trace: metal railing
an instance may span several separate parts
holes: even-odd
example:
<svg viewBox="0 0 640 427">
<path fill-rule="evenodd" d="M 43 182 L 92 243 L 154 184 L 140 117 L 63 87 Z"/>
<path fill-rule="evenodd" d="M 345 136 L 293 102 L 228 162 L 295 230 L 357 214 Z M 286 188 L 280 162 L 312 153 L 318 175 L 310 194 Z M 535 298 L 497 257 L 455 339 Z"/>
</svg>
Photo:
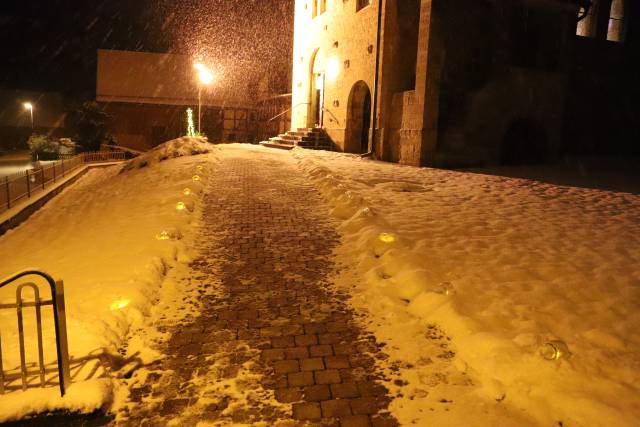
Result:
<svg viewBox="0 0 640 427">
<path fill-rule="evenodd" d="M 70 157 L 64 157 L 60 160 L 37 168 L 20 172 L 0 178 L 0 213 L 9 209 L 21 200 L 30 198 L 35 194 L 45 190 L 49 186 L 64 178 L 72 172 L 86 164 L 101 162 L 123 161 L 126 160 L 126 153 L 122 152 L 89 152 L 80 154 Z"/>
<path fill-rule="evenodd" d="M 322 107 L 322 111 L 328 113 L 333 117 L 328 120 L 333 121 L 338 125 L 340 125 L 340 121 L 331 110 L 327 109 L 329 108 Z"/>
<path fill-rule="evenodd" d="M 30 374 L 26 361 L 26 355 L 24 334 L 23 307 L 34 307 L 36 311 L 38 358 L 38 374 L 41 388 L 45 386 L 45 375 L 44 354 L 42 334 L 42 322 L 41 307 L 51 305 L 53 309 L 53 314 L 56 340 L 57 360 L 60 392 L 63 397 L 71 381 L 69 361 L 64 292 L 64 286 L 62 281 L 55 281 L 49 274 L 35 270 L 28 270 L 16 274 L 0 282 L 0 289 L 28 276 L 37 276 L 43 279 L 49 284 L 52 299 L 43 301 L 40 297 L 39 287 L 30 281 L 16 286 L 16 304 L 0 304 L 0 309 L 17 309 L 20 361 L 20 367 L 22 386 L 22 390 L 26 390 L 28 386 L 28 378 Z M 0 395 L 5 393 L 5 375 L 2 360 L 2 337 L 0 333 Z M 34 294 L 34 302 L 25 302 L 21 293 L 26 287 L 32 289 Z"/>
<path fill-rule="evenodd" d="M 267 120 L 267 122 L 270 122 L 284 115 L 298 107 L 304 105 L 310 105 L 310 103 L 306 102 L 305 103 L 301 103 L 297 104 L 294 106 L 283 111 L 277 115 Z"/>
</svg>

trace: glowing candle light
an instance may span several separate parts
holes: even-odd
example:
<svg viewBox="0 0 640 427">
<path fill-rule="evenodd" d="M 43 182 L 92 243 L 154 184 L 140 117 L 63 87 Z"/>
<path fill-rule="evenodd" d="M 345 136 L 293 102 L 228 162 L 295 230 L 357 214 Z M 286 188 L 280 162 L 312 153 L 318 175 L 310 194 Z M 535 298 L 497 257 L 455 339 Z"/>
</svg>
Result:
<svg viewBox="0 0 640 427">
<path fill-rule="evenodd" d="M 181 202 L 179 202 L 176 204 L 176 208 L 178 211 L 182 211 L 186 209 L 186 207 L 185 203 Z"/>
<path fill-rule="evenodd" d="M 194 175 L 192 178 L 193 182 L 199 182 L 201 179 L 199 175 Z"/>
<path fill-rule="evenodd" d="M 192 194 L 192 190 L 190 188 L 186 188 L 183 190 L 183 194 L 186 196 L 190 196 Z"/>
<path fill-rule="evenodd" d="M 554 340 L 544 344 L 541 348 L 540 353 L 543 358 L 547 360 L 557 360 L 563 358 L 570 358 L 571 354 L 566 343 L 558 340 Z"/>
<path fill-rule="evenodd" d="M 128 299 L 119 298 L 113 302 L 112 302 L 110 306 L 110 310 L 113 311 L 120 310 L 126 307 L 130 304 L 130 300 Z"/>
<path fill-rule="evenodd" d="M 392 243 L 396 241 L 396 236 L 390 233 L 380 233 L 377 239 L 384 243 Z"/>
<path fill-rule="evenodd" d="M 165 230 L 163 230 L 158 234 L 156 235 L 156 239 L 159 240 L 169 240 L 171 237 L 170 233 Z"/>
</svg>

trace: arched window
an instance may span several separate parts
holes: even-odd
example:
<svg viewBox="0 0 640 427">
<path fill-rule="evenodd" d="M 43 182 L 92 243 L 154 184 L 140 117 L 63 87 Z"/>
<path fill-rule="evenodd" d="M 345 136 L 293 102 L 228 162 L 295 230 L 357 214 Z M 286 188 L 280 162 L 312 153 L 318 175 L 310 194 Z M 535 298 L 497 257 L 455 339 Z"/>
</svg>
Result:
<svg viewBox="0 0 640 427">
<path fill-rule="evenodd" d="M 607 40 L 617 42 L 624 42 L 625 24 L 625 4 L 624 0 L 613 0 L 611 4 L 607 37 Z"/>
</svg>

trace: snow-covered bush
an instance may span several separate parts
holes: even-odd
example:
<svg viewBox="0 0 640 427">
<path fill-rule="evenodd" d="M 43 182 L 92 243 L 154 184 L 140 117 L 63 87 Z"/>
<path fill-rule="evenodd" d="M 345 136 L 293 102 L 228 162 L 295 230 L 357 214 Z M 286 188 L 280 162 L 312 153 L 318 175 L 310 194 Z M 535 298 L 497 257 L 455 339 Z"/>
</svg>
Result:
<svg viewBox="0 0 640 427">
<path fill-rule="evenodd" d="M 58 141 L 44 134 L 32 134 L 28 140 L 28 144 L 33 160 L 55 160 L 59 158 L 60 146 Z"/>
</svg>

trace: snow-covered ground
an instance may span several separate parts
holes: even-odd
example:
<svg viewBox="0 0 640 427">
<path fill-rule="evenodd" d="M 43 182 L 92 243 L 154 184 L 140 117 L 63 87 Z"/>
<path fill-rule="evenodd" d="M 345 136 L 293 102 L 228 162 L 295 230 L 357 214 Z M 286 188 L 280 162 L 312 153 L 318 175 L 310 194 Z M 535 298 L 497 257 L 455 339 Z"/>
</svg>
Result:
<svg viewBox="0 0 640 427">
<path fill-rule="evenodd" d="M 370 312 L 370 327 L 386 347 L 407 385 L 401 388 L 402 396 L 392 402 L 392 411 L 402 424 L 433 425 L 499 425 L 632 426 L 640 419 L 640 250 L 640 195 L 559 186 L 521 179 L 385 164 L 348 155 L 295 150 L 293 155 L 334 207 L 333 214 L 342 220 L 345 245 L 337 256 L 353 270 L 337 277 L 339 284 L 353 289 L 354 303 Z"/>
<path fill-rule="evenodd" d="M 396 396 L 390 408 L 402 425 L 501 426 L 632 426 L 640 417 L 640 332 L 640 195 L 559 186 L 512 178 L 400 166 L 361 159 L 356 156 L 296 149 L 290 154 L 327 197 L 344 238 L 336 257 L 345 267 L 335 274 L 336 284 L 351 290 L 354 305 L 369 312 L 366 321 L 391 358 L 379 363 L 390 375 L 389 387 Z M 160 356 L 148 348 L 159 337 L 149 325 L 156 316 L 172 316 L 171 299 L 182 299 L 179 274 L 193 255 L 189 248 L 200 219 L 200 204 L 207 175 L 215 172 L 215 163 L 229 149 L 246 151 L 247 157 L 260 157 L 264 148 L 242 146 L 205 146 L 191 140 L 177 140 L 121 167 L 91 171 L 18 228 L 0 238 L 0 278 L 32 265 L 65 280 L 71 353 L 75 377 L 67 399 L 58 398 L 56 387 L 0 395 L 0 422 L 37 410 L 67 408 L 86 412 L 124 399 L 126 392 L 117 379 L 133 363 L 146 363 Z M 0 311 L 5 369 L 18 367 L 15 311 Z M 48 364 L 54 361 L 51 329 L 45 333 Z M 0 304 L 14 301 L 13 290 L 0 291 Z M 192 156 L 207 147 L 213 153 Z M 175 209 L 179 202 L 185 203 L 183 211 Z M 32 350 L 27 360 L 35 361 Z"/>
<path fill-rule="evenodd" d="M 183 138 L 168 143 L 124 165 L 91 170 L 76 184 L 68 188 L 23 224 L 0 238 L 0 277 L 6 277 L 27 267 L 37 267 L 64 281 L 69 341 L 74 380 L 67 396 L 61 400 L 56 387 L 34 388 L 25 392 L 13 391 L 0 397 L 0 423 L 33 412 L 65 408 L 76 411 L 88 412 L 113 403 L 124 394 L 116 378 L 131 364 L 147 363 L 159 356 L 148 345 L 154 338 L 147 326 L 151 319 L 148 315 L 159 298 L 180 290 L 166 275 L 172 267 L 183 267 L 192 257 L 189 247 L 200 218 L 200 203 L 206 178 L 215 163 L 217 148 L 194 139 Z M 0 310 L 4 366 L 15 378 L 11 386 L 19 389 L 19 356 L 15 310 Z M 49 308 L 43 307 L 45 354 L 49 380 L 57 380 L 55 366 L 55 345 Z M 36 357 L 33 309 L 27 309 L 25 319 L 27 338 L 27 361 L 34 364 Z M 0 303 L 15 303 L 15 287 L 0 289 Z M 126 353 L 122 356 L 118 351 L 128 344 Z M 24 298 L 29 300 L 33 297 L 28 290 Z M 138 329 L 144 329 L 146 334 L 137 334 Z M 170 310 L 164 309 L 164 315 L 171 315 Z"/>
</svg>

